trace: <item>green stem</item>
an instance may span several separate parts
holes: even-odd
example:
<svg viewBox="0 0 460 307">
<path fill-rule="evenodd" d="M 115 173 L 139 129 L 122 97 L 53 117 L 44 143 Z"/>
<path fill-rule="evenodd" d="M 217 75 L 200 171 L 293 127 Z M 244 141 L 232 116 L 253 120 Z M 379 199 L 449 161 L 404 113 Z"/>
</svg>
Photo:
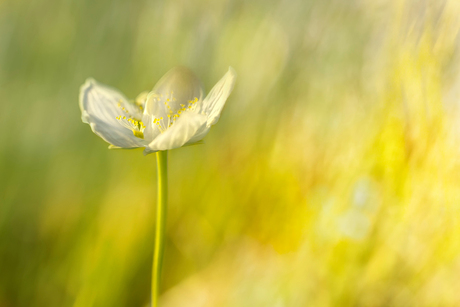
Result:
<svg viewBox="0 0 460 307">
<path fill-rule="evenodd" d="M 156 153 L 157 159 L 157 175 L 158 189 L 157 191 L 158 195 L 157 202 L 156 219 L 155 242 L 153 261 L 152 273 L 151 306 L 154 307 L 158 307 L 158 300 L 160 289 L 161 274 L 162 268 L 164 250 L 165 228 L 167 197 L 167 151 L 159 151 Z"/>
</svg>

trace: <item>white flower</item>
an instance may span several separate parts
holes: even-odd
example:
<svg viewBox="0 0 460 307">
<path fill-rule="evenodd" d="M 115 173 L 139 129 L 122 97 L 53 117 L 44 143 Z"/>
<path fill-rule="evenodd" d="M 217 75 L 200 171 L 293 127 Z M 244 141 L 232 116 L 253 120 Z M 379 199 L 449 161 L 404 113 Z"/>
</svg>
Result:
<svg viewBox="0 0 460 307">
<path fill-rule="evenodd" d="M 132 148 L 145 147 L 144 154 L 173 149 L 198 142 L 207 134 L 211 126 L 217 123 L 224 105 L 233 88 L 236 77 L 235 71 L 230 67 L 228 71 L 204 99 L 201 82 L 188 68 L 178 67 L 171 70 L 159 80 L 151 92 L 141 93 L 133 102 L 129 102 L 123 94 L 92 79 L 88 79 L 80 91 L 80 107 L 82 114 L 82 121 L 89 124 L 93 132 L 110 144 L 109 148 Z"/>
</svg>

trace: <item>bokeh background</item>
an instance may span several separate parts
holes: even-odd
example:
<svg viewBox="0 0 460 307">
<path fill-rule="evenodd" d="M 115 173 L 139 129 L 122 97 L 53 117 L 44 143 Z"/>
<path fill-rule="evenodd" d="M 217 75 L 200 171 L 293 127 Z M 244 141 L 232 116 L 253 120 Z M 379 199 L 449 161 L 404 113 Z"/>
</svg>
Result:
<svg viewBox="0 0 460 307">
<path fill-rule="evenodd" d="M 91 307 L 148 306 L 154 235 L 156 180 L 155 154 L 144 157 L 139 150 L 107 150 L 107 144 L 81 123 L 78 102 L 79 87 L 89 77 L 117 88 L 131 98 L 148 89 L 170 68 L 183 64 L 194 70 L 209 91 L 231 65 L 239 75 L 220 120 L 201 145 L 172 150 L 169 155 L 170 197 L 168 208 L 166 251 L 161 305 L 165 307 L 188 306 L 258 307 L 349 306 L 460 306 L 460 128 L 459 124 L 460 80 L 459 48 L 460 6 L 457 0 L 412 1 L 408 0 L 220 0 L 136 1 L 106 0 L 0 0 L 0 306 Z"/>
</svg>

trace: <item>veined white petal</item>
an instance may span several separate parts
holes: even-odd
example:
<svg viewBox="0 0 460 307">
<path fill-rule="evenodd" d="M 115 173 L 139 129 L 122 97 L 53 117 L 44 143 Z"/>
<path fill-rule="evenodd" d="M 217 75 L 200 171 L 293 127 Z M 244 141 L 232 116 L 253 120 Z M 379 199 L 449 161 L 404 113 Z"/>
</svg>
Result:
<svg viewBox="0 0 460 307">
<path fill-rule="evenodd" d="M 198 129 L 194 136 L 188 141 L 187 141 L 185 145 L 191 145 L 200 141 L 205 137 L 210 130 L 210 129 L 211 128 L 206 125 L 202 125 L 200 129 Z"/>
<path fill-rule="evenodd" d="M 142 118 L 142 112 L 138 105 L 128 102 L 128 101 L 123 94 L 112 88 L 102 84 L 92 79 L 88 79 L 82 86 L 80 90 L 80 107 L 82 111 L 84 110 L 90 115 L 98 116 L 100 119 L 110 121 L 115 121 L 117 115 L 122 115 L 129 114 L 137 118 Z M 84 100 L 84 95 L 88 96 L 90 99 Z"/>
<path fill-rule="evenodd" d="M 228 97 L 232 91 L 236 78 L 236 74 L 235 70 L 230 66 L 228 71 L 211 90 L 207 96 L 204 100 L 202 104 L 202 113 L 207 114 L 208 117 L 207 124 L 208 127 L 217 123 L 224 105 Z"/>
<path fill-rule="evenodd" d="M 159 134 L 148 146 L 144 151 L 144 155 L 145 154 L 158 151 L 168 150 L 180 147 L 187 143 L 191 139 L 192 139 L 201 128 L 206 125 L 207 117 L 204 115 L 191 112 L 185 112 L 181 114 L 179 119 L 175 122 L 173 126 L 168 129 L 163 133 Z"/>
<path fill-rule="evenodd" d="M 116 126 L 108 124 L 102 121 L 97 118 L 91 118 L 89 123 L 93 132 L 100 137 L 105 141 L 117 147 L 122 148 L 132 148 L 143 147 L 146 142 L 145 141 L 134 136 L 132 132 L 125 128 L 121 126 Z"/>
<path fill-rule="evenodd" d="M 101 137 L 107 142 L 115 146 L 123 148 L 128 148 L 143 147 L 146 142 L 139 138 L 135 137 L 132 131 L 122 126 L 116 118 L 121 115 L 131 114 L 133 116 L 139 116 L 139 109 L 134 105 L 130 104 L 122 94 L 115 90 L 99 83 L 92 79 L 88 79 L 84 85 L 80 89 L 80 99 L 79 103 L 82 114 L 82 121 L 90 125 L 94 133 Z"/>
</svg>

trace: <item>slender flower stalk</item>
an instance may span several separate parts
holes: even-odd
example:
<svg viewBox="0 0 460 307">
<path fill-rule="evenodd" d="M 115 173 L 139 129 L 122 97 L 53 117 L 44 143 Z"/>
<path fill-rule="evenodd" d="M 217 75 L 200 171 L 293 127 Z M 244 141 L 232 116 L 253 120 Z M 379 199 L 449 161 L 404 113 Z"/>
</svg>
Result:
<svg viewBox="0 0 460 307">
<path fill-rule="evenodd" d="M 167 159 L 168 151 L 159 151 L 156 153 L 157 159 L 157 181 L 158 187 L 157 191 L 158 195 L 157 199 L 156 222 L 155 239 L 154 254 L 153 258 L 151 292 L 151 307 L 158 307 L 158 299 L 160 291 L 160 286 L 164 251 L 165 231 L 167 200 L 168 185 L 167 180 Z"/>
</svg>

